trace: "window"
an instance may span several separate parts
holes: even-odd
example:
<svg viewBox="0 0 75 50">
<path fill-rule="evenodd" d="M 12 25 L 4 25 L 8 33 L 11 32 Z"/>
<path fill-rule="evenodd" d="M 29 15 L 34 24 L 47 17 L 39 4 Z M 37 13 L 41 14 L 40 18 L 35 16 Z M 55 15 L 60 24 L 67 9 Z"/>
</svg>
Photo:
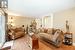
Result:
<svg viewBox="0 0 75 50">
<path fill-rule="evenodd" d="M 51 14 L 51 15 L 43 17 L 42 20 L 42 26 L 46 28 L 53 28 L 53 14 Z"/>
</svg>

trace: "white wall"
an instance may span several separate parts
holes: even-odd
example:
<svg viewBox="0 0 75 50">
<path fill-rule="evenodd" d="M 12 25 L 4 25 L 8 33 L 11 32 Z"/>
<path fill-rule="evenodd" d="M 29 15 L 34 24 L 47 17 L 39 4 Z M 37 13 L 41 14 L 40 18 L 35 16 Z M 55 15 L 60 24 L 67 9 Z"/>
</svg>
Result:
<svg viewBox="0 0 75 50">
<path fill-rule="evenodd" d="M 41 22 L 43 27 L 46 28 L 52 28 L 53 26 L 53 14 L 52 14 L 42 17 Z"/>
<path fill-rule="evenodd" d="M 47 16 L 43 18 L 43 23 L 45 28 L 51 28 L 51 16 Z"/>
<path fill-rule="evenodd" d="M 52 24 L 53 24 L 53 20 L 51 16 L 45 16 L 41 18 L 36 18 L 37 28 L 40 28 L 42 24 L 43 29 L 44 28 L 49 28 L 53 27 Z"/>
<path fill-rule="evenodd" d="M 18 16 L 13 16 L 9 15 L 8 21 L 10 22 L 10 18 L 13 17 L 12 22 L 13 22 L 12 25 L 17 27 L 21 27 L 23 24 L 26 28 L 26 26 L 31 24 L 31 21 L 35 19 L 35 18 L 26 17 Z"/>
<path fill-rule="evenodd" d="M 59 28 L 63 30 L 65 33 L 66 30 L 65 22 L 66 23 L 65 21 L 68 20 L 69 21 L 70 31 L 71 32 L 73 33 L 73 41 L 75 44 L 75 8 L 70 8 L 72 9 L 65 10 L 60 12 L 54 13 L 53 24 L 54 29 L 55 28 Z"/>
</svg>

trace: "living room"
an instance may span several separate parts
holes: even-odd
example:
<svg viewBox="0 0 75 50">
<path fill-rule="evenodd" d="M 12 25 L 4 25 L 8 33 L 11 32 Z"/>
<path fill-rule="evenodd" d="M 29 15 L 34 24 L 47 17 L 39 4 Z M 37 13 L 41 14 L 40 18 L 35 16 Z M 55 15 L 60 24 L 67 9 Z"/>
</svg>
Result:
<svg viewBox="0 0 75 50">
<path fill-rule="evenodd" d="M 15 44 L 11 46 L 12 50 L 30 50 L 34 49 L 39 50 L 67 50 L 65 49 L 70 50 L 75 50 L 75 33 L 74 35 L 75 31 L 74 32 L 75 28 L 75 22 L 74 24 L 75 18 L 75 0 L 61 0 L 61 1 L 59 0 L 55 1 L 49 0 L 39 1 L 41 0 L 36 1 L 32 0 L 31 1 L 25 0 L 26 1 L 22 0 L 17 1 L 19 0 L 17 0 L 13 1 L 15 0 L 11 1 L 12 0 L 8 1 L 8 7 L 7 9 L 9 10 L 4 10 L 4 8 L 2 9 L 1 7 L 1 11 L 6 12 L 8 15 L 6 19 L 5 17 L 5 21 L 8 21 L 3 23 L 3 24 L 6 23 L 7 23 L 6 27 L 8 27 L 8 33 L 6 30 L 4 31 L 7 32 L 7 36 L 5 32 L 5 36 L 4 38 L 4 35 L 0 36 L 0 38 L 1 36 L 3 40 L 4 39 L 3 43 L 5 41 L 9 42 L 10 41 L 14 41 L 11 43 Z M 5 48 L 3 49 L 5 49 L 9 48 L 7 47 Z M 2 30 L 2 29 L 0 30 L 4 33 Z M 68 38 L 68 39 L 66 38 L 67 36 Z M 0 27 L 3 28 L 5 27 Z M 3 16 L 5 16 L 4 14 Z M 37 41 L 39 42 L 36 42 Z"/>
</svg>

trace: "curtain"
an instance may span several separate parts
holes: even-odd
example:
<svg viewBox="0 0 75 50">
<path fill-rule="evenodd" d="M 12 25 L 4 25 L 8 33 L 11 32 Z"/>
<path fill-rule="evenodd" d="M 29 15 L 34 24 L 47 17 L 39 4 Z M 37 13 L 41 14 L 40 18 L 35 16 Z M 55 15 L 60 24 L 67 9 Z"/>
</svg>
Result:
<svg viewBox="0 0 75 50">
<path fill-rule="evenodd" d="M 1 13 L 0 16 L 0 44 L 4 43 L 5 41 L 5 15 L 4 17 Z"/>
</svg>

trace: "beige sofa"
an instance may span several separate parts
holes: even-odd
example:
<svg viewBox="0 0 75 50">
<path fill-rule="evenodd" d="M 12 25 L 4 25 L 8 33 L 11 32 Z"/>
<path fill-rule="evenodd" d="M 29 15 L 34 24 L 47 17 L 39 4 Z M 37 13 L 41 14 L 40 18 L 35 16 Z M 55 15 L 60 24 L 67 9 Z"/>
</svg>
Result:
<svg viewBox="0 0 75 50">
<path fill-rule="evenodd" d="M 56 47 L 60 47 L 62 45 L 63 39 L 63 33 L 60 29 L 56 29 L 50 28 L 49 29 L 45 29 L 45 31 L 37 34 L 40 36 L 38 37 L 45 41 L 56 46 Z"/>
</svg>

